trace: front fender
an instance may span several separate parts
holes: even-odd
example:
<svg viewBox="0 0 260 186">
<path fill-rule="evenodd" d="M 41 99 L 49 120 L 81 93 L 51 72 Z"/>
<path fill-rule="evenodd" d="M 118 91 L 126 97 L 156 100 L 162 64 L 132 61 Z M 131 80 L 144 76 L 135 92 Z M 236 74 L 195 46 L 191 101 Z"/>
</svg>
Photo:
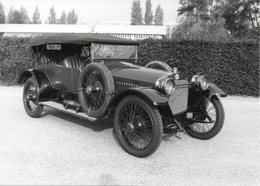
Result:
<svg viewBox="0 0 260 186">
<path fill-rule="evenodd" d="M 153 89 L 149 88 L 131 88 L 126 90 L 125 90 L 115 95 L 111 101 L 109 107 L 116 107 L 117 105 L 124 97 L 132 95 L 135 95 L 145 100 L 155 106 L 164 106 L 168 104 L 168 100 L 169 98 L 157 91 Z"/>
<path fill-rule="evenodd" d="M 195 108 L 200 105 L 200 104 L 206 97 L 208 101 L 209 100 L 214 96 L 217 96 L 226 97 L 227 95 L 224 91 L 217 87 L 215 84 L 209 83 L 208 89 L 205 91 L 199 90 L 198 88 L 194 88 L 193 86 L 190 87 L 189 96 L 188 107 L 189 105 L 189 110 L 193 110 Z"/>
<path fill-rule="evenodd" d="M 225 92 L 214 84 L 213 83 L 209 83 L 209 86 L 207 92 L 206 90 L 208 98 L 210 99 L 212 96 L 217 95 L 221 96 L 222 97 L 227 97 L 227 93 Z"/>
</svg>

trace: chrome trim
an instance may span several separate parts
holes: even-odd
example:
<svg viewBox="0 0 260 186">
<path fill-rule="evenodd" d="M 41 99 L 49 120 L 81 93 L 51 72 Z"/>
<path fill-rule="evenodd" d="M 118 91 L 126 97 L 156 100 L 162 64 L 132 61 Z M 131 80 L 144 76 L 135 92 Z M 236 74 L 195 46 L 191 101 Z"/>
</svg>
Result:
<svg viewBox="0 0 260 186">
<path fill-rule="evenodd" d="M 209 84 L 207 79 L 206 76 L 207 75 L 197 75 L 193 76 L 191 80 L 191 84 L 192 84 L 198 87 L 204 91 L 208 89 Z M 202 80 L 205 79 L 206 85 L 206 87 L 202 87 Z"/>
<path fill-rule="evenodd" d="M 168 76 L 164 76 L 160 78 L 156 81 L 155 86 L 156 89 L 166 94 L 166 95 L 170 95 L 166 93 L 164 88 L 168 81 L 172 81 L 173 83 L 173 92 L 174 92 L 176 84 L 175 83 L 174 79 L 170 78 L 166 77 Z"/>
<path fill-rule="evenodd" d="M 168 78 L 164 81 L 163 85 L 163 89 L 165 94 L 169 95 L 174 94 L 173 93 L 175 90 L 175 83 L 173 79 L 169 78 Z M 171 93 L 169 94 L 165 91 L 165 88 L 168 81 L 172 81 L 173 82 L 172 89 Z"/>
</svg>

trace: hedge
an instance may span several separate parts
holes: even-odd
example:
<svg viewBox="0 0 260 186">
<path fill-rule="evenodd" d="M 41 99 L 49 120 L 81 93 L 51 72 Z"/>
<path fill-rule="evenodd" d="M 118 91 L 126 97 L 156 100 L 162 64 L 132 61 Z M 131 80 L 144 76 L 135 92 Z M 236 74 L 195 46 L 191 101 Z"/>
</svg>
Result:
<svg viewBox="0 0 260 186">
<path fill-rule="evenodd" d="M 192 76 L 199 73 L 207 75 L 207 77 L 230 95 L 259 96 L 259 45 L 251 43 L 219 43 L 196 41 L 182 41 L 176 42 L 172 40 L 146 40 L 141 43 L 139 51 L 139 58 L 141 65 L 145 65 L 148 62 L 154 60 L 159 60 L 164 61 L 172 67 L 178 67 L 184 77 L 191 79 Z"/>
<path fill-rule="evenodd" d="M 215 43 L 211 42 L 189 41 L 157 40 L 145 40 L 141 42 L 138 54 L 139 58 L 139 63 L 142 65 L 154 60 L 166 61 L 171 67 L 178 67 L 182 77 L 190 79 L 194 75 L 199 73 L 207 75 L 209 79 L 220 87 L 230 95 L 259 96 L 259 47 L 257 44 L 249 43 Z M 32 59 L 29 48 L 29 38 L 0 38 L 0 82 L 7 84 L 15 84 L 19 73 L 23 69 L 32 67 Z"/>
<path fill-rule="evenodd" d="M 29 47 L 29 38 L 20 38 L 14 37 L 10 38 L 4 37 L 0 39 L 0 81 L 2 84 L 6 84 L 10 85 L 18 83 L 17 82 L 18 73 L 24 69 L 33 67 L 32 66 L 32 60 L 33 60 Z"/>
</svg>

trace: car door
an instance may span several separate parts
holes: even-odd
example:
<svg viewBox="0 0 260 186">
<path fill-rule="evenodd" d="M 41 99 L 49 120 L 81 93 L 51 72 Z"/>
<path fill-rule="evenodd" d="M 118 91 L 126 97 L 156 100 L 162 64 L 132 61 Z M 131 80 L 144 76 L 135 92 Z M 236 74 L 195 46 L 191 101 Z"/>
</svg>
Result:
<svg viewBox="0 0 260 186">
<path fill-rule="evenodd" d="M 69 92 L 72 90 L 71 85 L 71 73 L 72 73 L 70 68 L 66 68 L 63 63 L 64 57 L 64 51 L 62 51 L 62 48 L 60 44 L 48 44 L 46 47 L 46 53 L 42 58 L 45 64 L 45 72 L 48 77 L 49 80 L 51 85 L 54 89 L 57 89 L 62 92 Z"/>
<path fill-rule="evenodd" d="M 61 65 L 59 68 L 59 78 L 62 83 L 61 82 L 60 90 L 63 92 L 71 92 L 73 91 L 72 88 L 73 75 L 72 74 L 72 69 L 64 66 L 65 65 Z"/>
<path fill-rule="evenodd" d="M 45 73 L 47 76 L 52 87 L 52 88 L 60 90 L 61 89 L 61 85 L 62 81 L 61 83 L 59 76 L 61 67 L 58 65 L 54 63 L 56 62 L 46 61 L 45 64 Z"/>
</svg>

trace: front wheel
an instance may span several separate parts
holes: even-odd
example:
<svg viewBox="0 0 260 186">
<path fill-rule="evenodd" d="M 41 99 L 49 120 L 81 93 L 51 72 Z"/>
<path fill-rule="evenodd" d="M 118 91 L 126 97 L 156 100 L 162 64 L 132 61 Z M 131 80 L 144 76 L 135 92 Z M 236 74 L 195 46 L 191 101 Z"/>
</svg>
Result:
<svg viewBox="0 0 260 186">
<path fill-rule="evenodd" d="M 137 97 L 133 96 L 128 96 L 121 101 L 116 109 L 114 123 L 114 129 L 115 135 L 119 143 L 125 151 L 134 156 L 139 157 L 146 157 L 150 155 L 156 151 L 160 144 L 162 137 L 163 129 L 162 120 L 158 110 L 155 107 L 151 106 L 141 99 Z"/>
<path fill-rule="evenodd" d="M 30 117 L 36 118 L 40 117 L 41 114 L 43 109 L 43 106 L 38 104 L 39 90 L 38 84 L 34 78 L 29 78 L 26 82 L 24 86 L 23 97 L 23 101 L 25 110 Z"/>
<path fill-rule="evenodd" d="M 205 107 L 204 112 L 199 112 L 194 114 L 193 122 L 188 126 L 185 129 L 188 134 L 193 137 L 196 138 L 200 139 L 205 140 L 209 139 L 217 135 L 223 127 L 225 115 L 223 106 L 218 97 L 217 96 L 213 96 L 210 100 L 209 99 L 205 105 Z"/>
</svg>

